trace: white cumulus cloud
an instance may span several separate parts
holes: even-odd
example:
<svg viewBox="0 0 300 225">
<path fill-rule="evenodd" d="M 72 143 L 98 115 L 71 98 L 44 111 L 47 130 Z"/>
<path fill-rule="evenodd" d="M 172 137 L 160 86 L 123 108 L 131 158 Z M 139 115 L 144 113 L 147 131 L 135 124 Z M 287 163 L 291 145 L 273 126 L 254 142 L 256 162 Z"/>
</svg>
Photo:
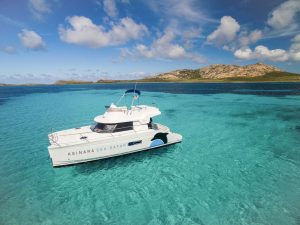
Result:
<svg viewBox="0 0 300 225">
<path fill-rule="evenodd" d="M 21 33 L 18 34 L 18 36 L 23 46 L 27 48 L 27 49 L 34 50 L 40 50 L 45 49 L 46 45 L 41 36 L 35 32 L 31 30 L 23 29 Z"/>
<path fill-rule="evenodd" d="M 234 52 L 234 56 L 239 59 L 249 60 L 254 58 L 254 55 L 252 50 L 248 47 L 246 48 L 239 49 Z"/>
<path fill-rule="evenodd" d="M 14 46 L 9 45 L 4 47 L 1 49 L 1 50 L 6 53 L 8 54 L 12 54 L 16 53 L 16 50 Z"/>
<path fill-rule="evenodd" d="M 142 24 L 138 24 L 132 19 L 127 17 L 122 19 L 117 23 L 112 25 L 111 30 L 106 30 L 103 26 L 94 24 L 89 18 L 82 16 L 73 16 L 66 19 L 70 25 L 69 27 L 59 26 L 59 35 L 61 40 L 65 42 L 75 44 L 87 46 L 93 48 L 97 48 L 109 46 L 114 46 L 124 44 L 131 40 L 136 40 L 140 38 L 148 32 L 148 30 L 146 26 Z"/>
<path fill-rule="evenodd" d="M 116 6 L 116 4 L 114 0 L 104 0 L 103 2 L 104 10 L 107 14 L 109 16 L 113 18 L 115 18 L 117 16 L 118 12 Z"/>
<path fill-rule="evenodd" d="M 214 31 L 207 37 L 207 42 L 216 44 L 218 46 L 229 43 L 234 40 L 237 34 L 240 29 L 240 25 L 239 24 L 235 19 L 230 16 L 225 16 L 221 18 L 221 19 L 219 27 Z"/>
<path fill-rule="evenodd" d="M 155 56 L 161 56 L 166 58 L 175 59 L 183 58 L 186 54 L 185 49 L 181 46 L 177 44 L 173 44 L 172 42 L 175 37 L 174 33 L 170 31 L 168 32 L 167 32 L 161 37 L 155 41 L 154 42 L 150 48 L 149 48 L 144 45 L 137 45 L 137 50 L 140 54 L 141 55 L 146 57 L 151 58 Z"/>
<path fill-rule="evenodd" d="M 188 59 L 198 63 L 203 63 L 204 59 L 201 55 L 189 52 L 186 51 L 184 47 L 176 43 L 175 42 L 176 35 L 173 31 L 169 29 L 170 30 L 166 30 L 164 34 L 159 38 L 154 41 L 150 46 L 148 46 L 141 44 L 136 45 L 132 53 L 127 50 L 123 50 L 123 54 L 137 57 L 152 58 L 159 58 L 175 60 L 178 59 Z"/>
<path fill-rule="evenodd" d="M 295 61 L 299 61 L 300 63 L 300 34 L 296 35 L 292 40 L 292 45 L 290 47 L 290 51 L 289 49 L 291 59 Z"/>
<path fill-rule="evenodd" d="M 43 15 L 51 12 L 51 9 L 49 3 L 46 2 L 46 0 L 29 0 L 28 5 L 29 3 L 29 8 L 32 14 L 38 19 L 42 19 Z"/>
<path fill-rule="evenodd" d="M 300 12 L 300 1 L 298 0 L 289 0 L 284 2 L 276 8 L 271 12 L 267 21 L 267 24 L 276 29 L 281 29 L 286 28 L 291 25 L 294 21 L 297 13 Z"/>
<path fill-rule="evenodd" d="M 239 49 L 234 52 L 234 56 L 239 59 L 246 60 L 258 59 L 259 60 L 280 61 L 280 62 L 289 61 L 300 61 L 300 34 L 298 34 L 292 40 L 291 39 L 292 43 L 289 49 L 290 50 L 279 49 L 275 49 L 271 50 L 266 47 L 261 45 L 257 46 L 254 50 L 252 50 L 248 47 L 243 47 Z"/>
<path fill-rule="evenodd" d="M 266 47 L 262 45 L 258 45 L 253 51 L 249 48 L 239 49 L 238 50 L 234 52 L 234 56 L 239 59 L 249 60 L 254 59 L 260 60 L 277 61 L 286 61 L 289 59 L 289 55 L 288 54 L 285 50 L 281 49 L 277 49 L 271 50 Z"/>
<path fill-rule="evenodd" d="M 247 46 L 251 44 L 255 43 L 262 38 L 263 34 L 261 30 L 255 29 L 257 30 L 254 30 L 248 34 L 249 33 L 242 34 L 239 39 L 239 41 L 242 47 L 243 46 Z"/>
</svg>

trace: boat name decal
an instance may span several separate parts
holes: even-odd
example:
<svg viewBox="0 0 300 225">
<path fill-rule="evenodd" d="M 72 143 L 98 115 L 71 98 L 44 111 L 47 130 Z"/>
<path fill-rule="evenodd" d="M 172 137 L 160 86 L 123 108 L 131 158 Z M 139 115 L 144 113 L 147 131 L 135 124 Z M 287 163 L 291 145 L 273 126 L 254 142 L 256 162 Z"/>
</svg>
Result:
<svg viewBox="0 0 300 225">
<path fill-rule="evenodd" d="M 95 148 L 84 150 L 72 151 L 67 153 L 68 156 L 72 156 L 86 154 L 98 152 L 105 151 L 109 149 L 110 150 L 116 149 L 118 148 L 122 148 L 126 146 L 126 144 L 118 144 L 120 145 L 116 145 L 104 147 Z"/>
</svg>

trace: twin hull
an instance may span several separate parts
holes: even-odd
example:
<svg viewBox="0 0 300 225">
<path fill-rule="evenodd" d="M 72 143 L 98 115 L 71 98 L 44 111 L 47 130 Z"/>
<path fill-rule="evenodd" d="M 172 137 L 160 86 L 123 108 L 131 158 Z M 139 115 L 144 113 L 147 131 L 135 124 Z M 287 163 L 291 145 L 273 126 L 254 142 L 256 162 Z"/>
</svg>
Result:
<svg viewBox="0 0 300 225">
<path fill-rule="evenodd" d="M 163 132 L 151 130 L 151 132 L 135 133 L 129 134 L 122 136 L 114 136 L 108 139 L 90 142 L 85 142 L 87 143 L 68 146 L 60 147 L 49 146 L 48 150 L 54 167 L 68 165 L 90 161 L 122 155 L 164 146 L 181 142 L 182 136 L 178 134 L 170 132 Z"/>
</svg>

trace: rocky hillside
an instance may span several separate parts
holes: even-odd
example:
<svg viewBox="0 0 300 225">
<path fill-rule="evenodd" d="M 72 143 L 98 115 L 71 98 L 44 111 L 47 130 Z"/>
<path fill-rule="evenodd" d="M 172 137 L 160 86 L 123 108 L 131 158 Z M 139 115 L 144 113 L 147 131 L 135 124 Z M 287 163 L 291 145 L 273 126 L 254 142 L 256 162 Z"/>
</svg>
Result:
<svg viewBox="0 0 300 225">
<path fill-rule="evenodd" d="M 178 70 L 166 73 L 161 74 L 154 77 L 154 79 L 169 80 L 176 80 L 199 79 L 223 79 L 237 77 L 256 77 L 263 76 L 269 73 L 274 72 L 280 72 L 281 70 L 273 66 L 261 63 L 255 63 L 257 64 L 243 66 L 231 65 L 218 64 L 212 65 L 198 69 L 194 70 Z"/>
</svg>

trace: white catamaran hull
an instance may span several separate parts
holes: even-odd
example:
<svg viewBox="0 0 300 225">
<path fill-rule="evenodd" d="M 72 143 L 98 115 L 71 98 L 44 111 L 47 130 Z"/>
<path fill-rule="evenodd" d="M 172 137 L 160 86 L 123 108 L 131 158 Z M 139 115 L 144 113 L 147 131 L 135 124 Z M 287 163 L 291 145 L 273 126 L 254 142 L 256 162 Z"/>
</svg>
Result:
<svg viewBox="0 0 300 225">
<path fill-rule="evenodd" d="M 149 130 L 149 132 L 136 133 L 136 132 L 125 135 L 114 136 L 114 137 L 108 139 L 90 142 L 86 141 L 85 143 L 68 146 L 49 146 L 48 148 L 49 154 L 52 160 L 52 163 L 54 167 L 74 164 L 97 160 L 112 157 L 136 152 L 156 148 L 173 144 L 177 143 L 182 141 L 182 136 L 176 133 L 168 132 L 162 132 L 158 130 Z"/>
</svg>

